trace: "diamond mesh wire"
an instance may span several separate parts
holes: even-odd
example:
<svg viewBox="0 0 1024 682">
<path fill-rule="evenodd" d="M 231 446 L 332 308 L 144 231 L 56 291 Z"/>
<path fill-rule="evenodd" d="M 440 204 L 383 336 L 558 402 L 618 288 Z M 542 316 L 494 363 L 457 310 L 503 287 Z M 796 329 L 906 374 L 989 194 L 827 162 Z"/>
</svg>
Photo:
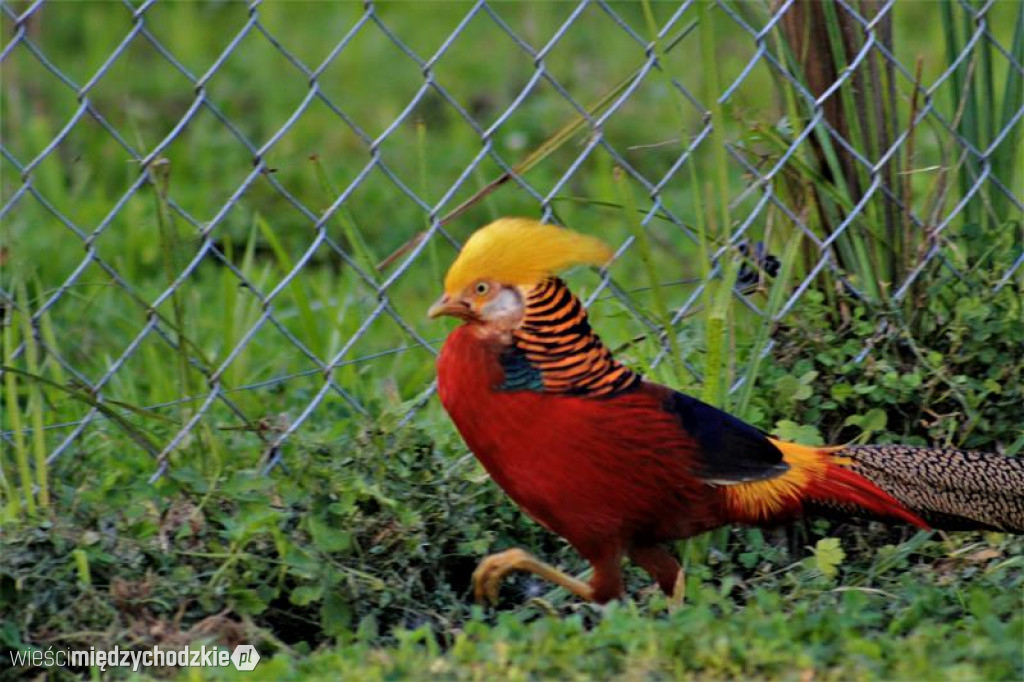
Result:
<svg viewBox="0 0 1024 682">
<path fill-rule="evenodd" d="M 83 6 L 40 1 L 2 4 L 4 100 L 0 170 L 4 232 L 5 367 L 25 390 L 34 374 L 46 377 L 44 423 L 3 427 L 5 446 L 42 430 L 47 463 L 88 456 L 91 448 L 126 447 L 146 453 L 145 475 L 155 482 L 173 466 L 175 453 L 225 436 L 232 451 L 253 453 L 267 471 L 287 459 L 282 446 L 307 433 L 303 446 L 336 436 L 328 425 L 355 417 L 409 421 L 433 394 L 431 363 L 442 334 L 421 318 L 442 268 L 470 228 L 500 213 L 517 212 L 576 225 L 618 241 L 615 261 L 588 292 L 588 304 L 609 302 L 628 319 L 625 335 L 648 334 L 658 341 L 648 364 L 654 369 L 673 354 L 672 342 L 740 252 L 759 242 L 777 250 L 789 234 L 802 240 L 803 265 L 779 307 L 769 310 L 761 293 L 736 287 L 736 303 L 751 316 L 779 321 L 791 316 L 807 292 L 829 281 L 889 311 L 907 303 L 922 275 L 936 266 L 959 272 L 951 254 L 963 226 L 987 220 L 1019 225 L 1024 191 L 994 159 L 1019 142 L 1024 108 L 1018 95 L 1008 96 L 994 125 L 976 136 L 960 104 L 976 71 L 1024 79 L 1024 69 L 1003 25 L 993 25 L 994 2 L 952 5 L 964 31 L 960 52 L 926 78 L 893 28 L 896 2 L 658 4 L 653 12 L 589 0 L 542 10 L 485 2 L 431 6 L 450 21 L 441 35 L 418 30 L 443 23 L 407 7 L 309 4 L 302 11 L 261 4 L 218 6 L 149 2 Z M 915 235 L 881 298 L 843 249 L 867 229 Z M 642 234 L 653 240 L 663 265 L 702 257 L 706 262 L 652 284 L 641 275 Z M 665 285 L 672 305 L 667 321 L 636 293 Z M 798 170 L 832 188 L 814 198 L 832 206 L 831 221 L 816 211 Z M 1024 263 L 1018 238 L 999 286 L 1020 286 Z M 814 42 L 830 18 L 842 35 Z M 80 42 L 80 59 L 68 60 L 67 39 Z M 267 115 L 262 99 L 289 102 Z M 693 361 L 685 360 L 694 382 L 703 379 Z M 213 309 L 221 327 L 197 313 Z M 193 44 L 213 35 L 217 49 Z M 722 69 L 708 73 L 709 53 Z M 130 436 L 110 445 L 111 432 Z"/>
</svg>

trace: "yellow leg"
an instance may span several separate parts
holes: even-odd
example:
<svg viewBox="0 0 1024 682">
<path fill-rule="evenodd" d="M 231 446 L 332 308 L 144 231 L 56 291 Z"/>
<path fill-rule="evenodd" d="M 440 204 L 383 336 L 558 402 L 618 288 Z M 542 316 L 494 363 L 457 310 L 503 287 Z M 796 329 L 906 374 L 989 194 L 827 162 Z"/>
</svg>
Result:
<svg viewBox="0 0 1024 682">
<path fill-rule="evenodd" d="M 681 565 L 676 576 L 672 594 L 670 596 L 670 608 L 673 610 L 683 606 L 685 600 L 686 586 L 686 577 L 684 568 Z"/>
<path fill-rule="evenodd" d="M 533 573 L 570 591 L 584 600 L 592 601 L 593 588 L 587 583 L 572 577 L 537 559 L 526 551 L 516 548 L 485 557 L 474 572 L 472 578 L 476 602 L 482 602 L 486 596 L 492 604 L 497 602 L 500 584 L 506 575 L 516 571 Z"/>
</svg>

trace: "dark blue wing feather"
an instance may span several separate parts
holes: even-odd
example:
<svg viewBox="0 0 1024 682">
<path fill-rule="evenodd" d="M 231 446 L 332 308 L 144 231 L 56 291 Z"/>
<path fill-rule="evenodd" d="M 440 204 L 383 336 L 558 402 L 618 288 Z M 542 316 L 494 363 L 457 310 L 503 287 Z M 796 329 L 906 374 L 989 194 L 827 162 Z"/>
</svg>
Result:
<svg viewBox="0 0 1024 682">
<path fill-rule="evenodd" d="M 789 469 L 780 450 L 758 429 L 727 413 L 690 396 L 671 390 L 665 402 L 665 409 L 678 417 L 682 427 L 699 445 L 699 451 L 697 475 L 710 482 L 725 484 L 767 479 L 777 477 Z"/>
</svg>

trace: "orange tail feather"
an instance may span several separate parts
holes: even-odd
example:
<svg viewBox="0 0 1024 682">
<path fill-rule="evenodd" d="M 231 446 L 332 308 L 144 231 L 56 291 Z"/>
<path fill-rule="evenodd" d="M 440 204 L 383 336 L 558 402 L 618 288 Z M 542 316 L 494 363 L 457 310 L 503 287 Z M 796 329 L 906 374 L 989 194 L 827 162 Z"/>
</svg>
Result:
<svg viewBox="0 0 1024 682">
<path fill-rule="evenodd" d="M 834 505 L 841 507 L 854 506 L 877 516 L 897 518 L 924 529 L 931 528 L 927 523 L 897 500 L 863 477 L 839 464 L 829 462 L 824 477 L 812 482 L 806 490 L 806 501 L 820 503 L 825 506 Z"/>
<path fill-rule="evenodd" d="M 791 469 L 784 474 L 772 479 L 739 484 L 726 489 L 727 504 L 738 521 L 753 524 L 790 518 L 801 513 L 806 505 L 847 510 L 861 510 L 871 515 L 900 519 L 924 529 L 929 528 L 928 524 L 896 499 L 867 479 L 845 467 L 851 461 L 836 454 L 841 448 L 825 448 L 801 445 L 773 440 Z"/>
</svg>

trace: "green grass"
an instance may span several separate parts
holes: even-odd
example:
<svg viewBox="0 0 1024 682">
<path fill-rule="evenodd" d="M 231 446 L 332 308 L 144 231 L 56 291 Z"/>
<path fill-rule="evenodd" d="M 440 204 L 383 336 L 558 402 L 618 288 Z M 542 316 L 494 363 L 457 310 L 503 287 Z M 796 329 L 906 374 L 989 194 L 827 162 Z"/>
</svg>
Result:
<svg viewBox="0 0 1024 682">
<path fill-rule="evenodd" d="M 314 224 L 274 189 L 271 178 L 319 216 L 374 158 L 366 142 L 317 99 L 261 158 L 267 168 L 223 215 L 222 209 L 254 167 L 252 153 L 205 107 L 165 151 L 91 246 L 120 282 L 95 262 L 29 325 L 87 254 L 79 238 L 29 195 L 4 218 L 0 287 L 13 297 L 3 308 L 3 399 L 0 504 L 0 648 L 224 641 L 241 633 L 274 659 L 257 670 L 263 677 L 333 677 L 339 667 L 376 679 L 427 673 L 439 678 L 649 677 L 817 679 L 1020 678 L 1021 602 L 1021 543 L 1000 536 L 903 537 L 899 532 L 815 522 L 777 533 L 730 530 L 688 546 L 687 605 L 674 612 L 632 572 L 631 601 L 602 613 L 525 579 L 506 587 L 500 616 L 468 607 L 468 580 L 476 559 L 490 551 L 520 544 L 579 573 L 581 559 L 514 509 L 466 452 L 435 399 L 399 425 L 434 377 L 433 355 L 413 335 L 436 347 L 450 327 L 424 319 L 455 249 L 439 236 L 386 292 L 401 325 L 385 312 L 354 338 L 381 303 L 376 290 L 404 259 L 376 266 L 430 225 L 428 213 L 374 169 L 322 227 L 346 258 L 325 244 L 309 254 Z M 942 255 L 957 271 L 928 267 L 901 311 L 884 298 L 917 263 L 923 232 L 893 247 L 881 202 L 871 202 L 840 249 L 854 283 L 878 287 L 870 307 L 844 293 L 826 272 L 778 325 L 764 324 L 728 293 L 741 263 L 732 250 L 682 323 L 664 328 L 711 270 L 710 258 L 757 205 L 758 191 L 737 199 L 754 179 L 725 153 L 726 142 L 762 170 L 778 162 L 808 111 L 761 61 L 729 100 L 709 112 L 716 129 L 658 196 L 699 237 L 692 241 L 659 214 L 643 225 L 653 199 L 601 146 L 551 199 L 556 219 L 617 244 L 633 236 L 638 242 L 609 272 L 653 329 L 605 289 L 592 306 L 593 324 L 623 360 L 664 381 L 740 412 L 757 426 L 808 442 L 855 439 L 948 443 L 1016 454 L 1024 449 L 1019 419 L 1024 340 L 1020 276 L 992 291 L 1024 243 L 1020 217 L 987 185 L 950 224 Z M 671 78 L 705 100 L 737 77 L 756 51 L 753 40 L 720 10 L 694 9 L 654 46 L 663 70 L 650 75 L 602 127 L 605 138 L 644 177 L 659 181 L 703 128 L 706 114 L 674 94 Z M 459 239 L 498 215 L 540 215 L 539 203 L 487 158 L 442 205 L 440 201 L 481 149 L 480 135 L 439 95 L 431 91 L 376 149 L 387 168 L 441 216 L 474 199 L 446 228 Z M 104 221 L 140 173 L 139 164 L 87 114 L 32 172 L 32 186 L 87 235 Z M 138 38 L 88 93 L 89 101 L 129 144 L 146 154 L 164 139 L 195 99 L 195 86 Z M 258 148 L 277 133 L 308 94 L 308 78 L 253 29 L 204 84 L 204 95 Z M 322 92 L 372 139 L 381 135 L 423 85 L 423 71 L 370 21 L 317 80 Z M 431 76 L 485 129 L 503 115 L 536 70 L 534 62 L 485 15 L 479 15 L 432 66 Z M 545 68 L 593 115 L 605 113 L 644 62 L 645 48 L 592 5 L 544 57 Z M 496 154 L 542 194 L 549 193 L 589 140 L 585 119 L 543 80 L 490 139 Z M 5 149 L 24 165 L 48 145 L 80 107 L 79 99 L 20 47 L 3 64 L 0 127 Z M 30 21 L 29 36 L 79 87 L 91 79 L 133 24 L 129 10 L 104 3 L 50 3 Z M 1020 106 L 1021 90 L 1000 54 L 981 43 L 968 63 L 932 94 L 932 103 L 966 138 L 983 147 Z M 242 3 L 165 3 L 146 10 L 145 27 L 196 76 L 204 74 L 250 17 Z M 902 158 L 901 193 L 933 225 L 961 200 L 979 168 L 954 156 L 948 132 L 925 123 L 914 133 L 914 158 Z M 963 45 L 969 22 L 961 6 L 895 5 L 895 54 L 929 86 Z M 364 14 L 362 4 L 266 3 L 257 9 L 262 27 L 311 69 Z M 816 232 L 852 205 L 850 188 L 826 181 L 807 142 L 773 178 L 773 189 Z M 746 234 L 783 259 L 781 274 L 750 297 L 761 309 L 777 313 L 818 255 L 778 208 L 769 206 Z M 469 6 L 455 3 L 381 3 L 375 15 L 425 60 L 459 24 Z M 574 5 L 536 2 L 495 4 L 492 9 L 537 50 L 548 42 Z M 991 33 L 1014 55 L 1024 49 L 1024 10 L 998 2 L 987 13 Z M 655 2 L 613 6 L 643 40 L 653 39 L 676 5 Z M 357 405 L 332 390 L 277 452 L 269 448 L 323 387 L 323 371 L 288 336 L 323 362 L 338 358 L 331 377 Z M 1020 122 L 993 156 L 993 171 L 1010 187 L 1021 165 Z M 160 455 L 215 388 L 223 393 L 166 457 L 167 474 L 149 485 Z M 217 217 L 212 250 L 193 272 L 151 309 L 201 246 L 199 231 Z M 846 554 L 834 576 L 825 576 L 808 546 L 839 537 Z M 93 408 L 102 416 L 52 463 L 44 460 Z M 0 157 L 0 190 L 5 201 L 23 185 L 20 171 Z M 79 382 L 99 380 L 134 341 L 138 344 L 96 397 Z M 892 108 L 902 124 L 917 106 L 902 79 Z M 591 294 L 601 281 L 590 271 L 568 275 L 577 292 Z M 760 27 L 768 13 L 763 2 L 736 9 Z M 765 44 L 786 61 L 780 32 Z M 278 454 L 284 466 L 263 477 L 267 461 Z M 16 27 L 3 15 L 0 32 L 8 42 Z M 870 128 L 856 132 L 858 144 L 874 145 Z M 876 349 L 865 363 L 853 362 L 867 343 Z M 841 92 L 846 111 L 857 109 L 853 93 Z M 650 363 L 667 348 L 671 358 L 655 369 Z"/>
<path fill-rule="evenodd" d="M 1001 588 L 1009 560 L 989 568 L 973 586 L 954 595 L 942 594 L 942 583 L 923 573 L 924 587 L 904 571 L 898 579 L 880 581 L 886 588 L 833 588 L 811 578 L 783 596 L 773 589 L 753 588 L 741 607 L 730 597 L 731 584 L 701 586 L 686 609 L 670 612 L 663 599 L 612 605 L 598 618 L 587 612 L 561 618 L 518 613 L 491 619 L 476 613 L 444 651 L 427 627 L 398 632 L 396 645 L 384 650 L 362 640 L 302 659 L 286 655 L 268 661 L 259 671 L 259 679 L 334 679 L 338 671 L 357 666 L 365 679 L 413 678 L 424 679 L 730 679 L 756 677 L 839 680 L 860 679 L 918 679 L 932 677 L 939 668 L 948 678 L 1009 679 L 1019 673 L 1018 661 L 1022 622 L 1013 604 L 994 605 L 991 590 Z M 946 614 L 970 614 L 957 624 L 937 624 Z"/>
</svg>

